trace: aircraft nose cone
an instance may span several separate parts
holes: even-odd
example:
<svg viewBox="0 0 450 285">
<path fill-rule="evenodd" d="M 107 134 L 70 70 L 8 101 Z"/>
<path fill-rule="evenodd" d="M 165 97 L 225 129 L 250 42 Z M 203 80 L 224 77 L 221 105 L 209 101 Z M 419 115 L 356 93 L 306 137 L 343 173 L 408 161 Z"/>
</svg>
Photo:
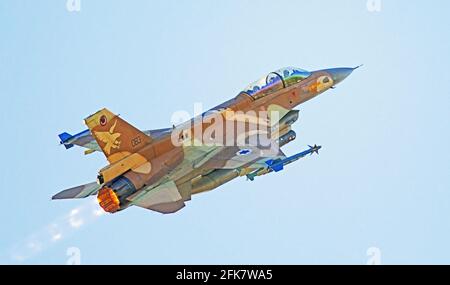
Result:
<svg viewBox="0 0 450 285">
<path fill-rule="evenodd" d="M 348 77 L 356 68 L 332 68 L 334 69 L 329 69 L 328 71 L 331 75 L 336 86 L 337 83 L 338 84 Z"/>
</svg>

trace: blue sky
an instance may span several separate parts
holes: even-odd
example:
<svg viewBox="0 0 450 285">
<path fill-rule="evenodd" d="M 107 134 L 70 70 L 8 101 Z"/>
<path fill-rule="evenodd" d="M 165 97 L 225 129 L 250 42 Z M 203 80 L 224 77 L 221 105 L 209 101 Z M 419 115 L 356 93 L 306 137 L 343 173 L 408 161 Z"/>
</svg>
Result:
<svg viewBox="0 0 450 285">
<path fill-rule="evenodd" d="M 450 3 L 446 1 L 382 1 L 381 12 L 368 12 L 365 0 L 317 1 L 91 1 L 81 0 L 81 12 L 67 12 L 66 0 L 30 1 L 0 1 L 0 92 L 2 101 L 0 146 L 3 151 L 0 175 L 2 231 L 0 238 L 0 263 L 66 264 L 68 247 L 78 247 L 82 264 L 185 264 L 257 263 L 296 264 L 365 264 L 369 258 L 365 253 L 369 247 L 378 247 L 384 264 L 421 264 L 450 263 L 450 226 L 448 222 L 450 211 L 450 131 L 450 95 L 448 90 L 450 38 L 448 34 Z M 138 208 L 96 218 L 89 216 L 94 201 L 50 201 L 51 196 L 62 189 L 95 180 L 97 171 L 107 163 L 101 153 L 85 157 L 80 149 L 66 150 L 58 145 L 57 134 L 63 131 L 76 132 L 86 129 L 81 119 L 105 106 L 141 129 L 168 127 L 173 112 L 181 110 L 193 111 L 193 104 L 200 101 L 207 109 L 235 95 L 250 82 L 271 71 L 287 65 L 314 70 L 331 67 L 364 65 L 338 87 L 300 106 L 300 119 L 296 124 L 297 140 L 286 147 L 285 152 L 290 155 L 314 143 L 323 145 L 320 156 L 309 157 L 288 167 L 284 172 L 257 178 L 254 182 L 237 179 L 212 192 L 197 196 L 179 213 L 165 216 Z M 82 210 L 83 225 L 73 228 L 67 215 L 74 209 Z M 63 230 L 56 242 L 48 239 L 48 227 L 54 224 Z M 40 243 L 40 250 L 30 248 L 30 242 Z M 12 257 L 24 253 L 22 261 Z"/>
</svg>

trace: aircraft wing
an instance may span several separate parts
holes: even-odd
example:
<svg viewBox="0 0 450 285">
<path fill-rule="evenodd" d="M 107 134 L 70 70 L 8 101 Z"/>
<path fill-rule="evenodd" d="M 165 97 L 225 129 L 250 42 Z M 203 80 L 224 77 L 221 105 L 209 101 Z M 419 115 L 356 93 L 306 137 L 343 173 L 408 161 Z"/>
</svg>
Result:
<svg viewBox="0 0 450 285">
<path fill-rule="evenodd" d="M 255 168 L 258 164 L 263 164 L 265 160 L 272 159 L 283 158 L 285 157 L 284 153 L 280 150 L 268 149 L 262 149 L 258 147 L 253 147 L 250 146 L 246 147 L 226 147 L 222 149 L 219 153 L 209 160 L 205 167 L 215 169 L 235 169 L 249 166 L 255 164 Z"/>
<path fill-rule="evenodd" d="M 280 159 L 282 160 L 286 158 L 287 157 L 280 149 L 279 153 L 275 156 L 265 157 L 260 157 L 252 162 L 252 163 L 246 166 L 246 168 L 255 169 L 267 167 L 267 163 L 265 163 L 269 160 L 273 160 Z"/>
<path fill-rule="evenodd" d="M 285 156 L 281 150 L 277 141 L 257 134 L 252 134 L 247 141 L 256 142 L 258 143 L 241 146 L 224 146 L 205 164 L 206 168 L 215 169 L 234 169 L 246 167 L 259 161 L 264 161 L 270 159 L 284 158 Z"/>
<path fill-rule="evenodd" d="M 93 137 L 89 129 L 83 131 L 74 135 L 72 135 L 66 132 L 60 134 L 59 136 L 60 140 L 60 144 L 64 145 L 66 149 L 71 149 L 74 145 L 82 147 L 87 149 L 86 154 L 97 151 L 101 151 L 100 147 L 96 141 Z M 143 131 L 146 135 L 157 139 L 157 138 L 170 133 L 172 129 L 170 128 L 166 128 L 162 129 L 149 130 Z"/>
</svg>

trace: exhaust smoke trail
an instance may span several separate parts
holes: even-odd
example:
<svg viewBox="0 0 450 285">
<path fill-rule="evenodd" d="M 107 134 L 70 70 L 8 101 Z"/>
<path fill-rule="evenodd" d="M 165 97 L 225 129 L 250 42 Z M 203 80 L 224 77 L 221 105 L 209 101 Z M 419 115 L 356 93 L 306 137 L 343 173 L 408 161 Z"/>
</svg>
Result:
<svg viewBox="0 0 450 285">
<path fill-rule="evenodd" d="M 13 246 L 10 251 L 9 256 L 12 263 L 22 263 L 39 254 L 65 238 L 71 235 L 84 226 L 90 224 L 105 214 L 98 204 L 96 199 L 89 199 L 89 200 L 77 207 L 73 208 L 70 212 L 66 214 L 33 233 L 23 240 Z"/>
</svg>

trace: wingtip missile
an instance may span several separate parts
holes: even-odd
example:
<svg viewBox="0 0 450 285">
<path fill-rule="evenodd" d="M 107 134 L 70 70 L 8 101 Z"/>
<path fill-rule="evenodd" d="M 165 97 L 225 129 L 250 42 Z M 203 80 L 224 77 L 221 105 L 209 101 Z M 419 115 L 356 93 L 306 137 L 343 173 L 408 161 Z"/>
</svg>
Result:
<svg viewBox="0 0 450 285">
<path fill-rule="evenodd" d="M 66 149 L 69 149 L 73 147 L 74 145 L 69 142 L 67 142 L 73 138 L 73 136 L 72 135 L 66 132 L 64 132 L 58 135 L 58 136 L 60 139 L 60 145 L 64 145 Z"/>
<path fill-rule="evenodd" d="M 58 136 L 60 140 L 60 145 L 64 145 L 65 148 L 68 149 L 72 148 L 74 146 L 74 142 L 77 140 L 82 138 L 85 137 L 90 134 L 90 131 L 89 130 L 85 130 L 73 135 L 69 134 L 71 133 L 64 132 L 58 135 Z"/>
</svg>

